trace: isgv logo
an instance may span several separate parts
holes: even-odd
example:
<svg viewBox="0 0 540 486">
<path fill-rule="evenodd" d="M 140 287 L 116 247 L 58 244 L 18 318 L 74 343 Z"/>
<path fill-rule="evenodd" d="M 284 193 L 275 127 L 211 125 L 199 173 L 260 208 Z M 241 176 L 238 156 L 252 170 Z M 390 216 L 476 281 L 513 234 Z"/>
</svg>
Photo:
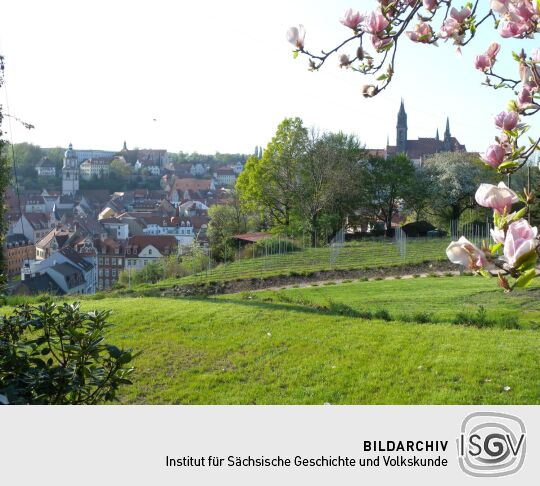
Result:
<svg viewBox="0 0 540 486">
<path fill-rule="evenodd" d="M 515 416 L 507 414 L 494 412 L 478 412 L 468 415 L 464 420 L 461 427 L 461 433 L 457 441 L 459 464 L 461 468 L 466 474 L 476 477 L 500 477 L 516 473 L 524 464 L 526 449 L 526 433 L 523 421 Z"/>
</svg>

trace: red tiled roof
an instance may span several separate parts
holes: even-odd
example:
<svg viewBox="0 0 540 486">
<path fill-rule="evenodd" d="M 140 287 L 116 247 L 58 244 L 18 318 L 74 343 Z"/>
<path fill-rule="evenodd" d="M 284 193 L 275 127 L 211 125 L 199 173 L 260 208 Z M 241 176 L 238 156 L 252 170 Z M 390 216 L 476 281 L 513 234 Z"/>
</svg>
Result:
<svg viewBox="0 0 540 486">
<path fill-rule="evenodd" d="M 139 252 L 140 251 L 149 245 L 153 246 L 162 254 L 170 254 L 177 246 L 177 241 L 174 236 L 166 235 L 150 236 L 152 235 L 137 235 L 129 238 L 128 242 L 128 246 L 132 248 L 137 247 Z"/>
<path fill-rule="evenodd" d="M 235 238 L 242 241 L 251 242 L 253 243 L 264 239 L 270 238 L 273 234 L 262 232 L 254 232 L 252 233 L 246 233 L 242 234 L 234 235 L 234 239 Z"/>
</svg>

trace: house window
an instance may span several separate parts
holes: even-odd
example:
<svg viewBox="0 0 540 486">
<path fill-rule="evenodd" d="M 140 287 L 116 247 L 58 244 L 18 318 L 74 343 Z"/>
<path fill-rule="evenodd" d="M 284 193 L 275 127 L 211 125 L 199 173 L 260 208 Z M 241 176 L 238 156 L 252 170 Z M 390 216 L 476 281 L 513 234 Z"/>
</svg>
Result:
<svg viewBox="0 0 540 486">
<path fill-rule="evenodd" d="M 116 277 L 117 275 L 117 271 L 116 269 L 112 269 L 111 271 L 112 275 L 112 277 Z"/>
<path fill-rule="evenodd" d="M 103 275 L 103 269 L 100 268 L 98 271 L 98 275 L 101 276 Z"/>
<path fill-rule="evenodd" d="M 105 270 L 105 273 L 104 273 L 107 278 L 109 275 L 109 270 L 107 267 Z"/>
<path fill-rule="evenodd" d="M 152 253 L 152 249 L 149 249 L 148 252 L 149 255 L 153 254 Z"/>
<path fill-rule="evenodd" d="M 111 258 L 111 265 L 114 265 L 112 266 L 116 265 L 116 258 Z"/>
<path fill-rule="evenodd" d="M 105 265 L 109 265 L 109 258 L 105 258 Z"/>
<path fill-rule="evenodd" d="M 99 258 L 98 261 L 101 266 L 103 263 L 103 258 Z"/>
<path fill-rule="evenodd" d="M 117 264 L 120 266 L 122 266 L 122 258 L 118 258 L 117 260 Z"/>
</svg>

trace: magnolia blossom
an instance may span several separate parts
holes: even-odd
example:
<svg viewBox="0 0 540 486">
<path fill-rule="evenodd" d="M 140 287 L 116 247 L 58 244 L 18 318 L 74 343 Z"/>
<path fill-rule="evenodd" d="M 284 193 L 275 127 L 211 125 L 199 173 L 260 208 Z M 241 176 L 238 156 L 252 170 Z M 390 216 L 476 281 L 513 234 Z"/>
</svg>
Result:
<svg viewBox="0 0 540 486">
<path fill-rule="evenodd" d="M 495 228 L 490 230 L 491 235 L 495 243 L 504 243 L 505 239 L 505 234 L 504 230 L 499 228 Z"/>
<path fill-rule="evenodd" d="M 362 89 L 362 93 L 365 98 L 366 96 L 366 98 L 375 96 L 378 92 L 378 88 L 374 85 L 364 85 Z"/>
<path fill-rule="evenodd" d="M 517 194 L 505 185 L 504 182 L 500 182 L 497 186 L 490 184 L 486 184 L 484 183 L 480 185 L 476 192 L 475 197 L 476 202 L 481 206 L 493 209 L 502 215 L 504 212 L 509 213 L 513 204 L 519 201 Z"/>
<path fill-rule="evenodd" d="M 364 28 L 366 32 L 373 34 L 377 34 L 384 30 L 388 26 L 389 22 L 381 12 L 380 10 L 375 10 L 377 11 L 372 12 L 365 18 L 364 23 Z"/>
<path fill-rule="evenodd" d="M 500 49 L 500 45 L 497 43 L 492 43 L 484 54 L 475 57 L 475 68 L 480 70 L 484 72 L 486 71 L 494 65 L 496 61 L 496 57 Z"/>
<path fill-rule="evenodd" d="M 528 87 L 524 87 L 520 92 L 518 95 L 517 102 L 520 109 L 525 109 L 531 107 L 533 104 L 533 100 L 532 96 L 531 91 Z"/>
<path fill-rule="evenodd" d="M 392 43 L 392 39 L 388 38 L 381 38 L 375 35 L 371 35 L 371 40 L 373 45 L 377 51 L 381 51 L 382 50 L 387 46 Z"/>
<path fill-rule="evenodd" d="M 531 59 L 536 62 L 540 62 L 540 48 L 536 48 L 532 53 L 531 55 Z"/>
<path fill-rule="evenodd" d="M 287 40 L 292 44 L 298 49 L 303 49 L 304 47 L 305 31 L 304 26 L 300 24 L 299 27 L 291 27 L 287 32 Z"/>
<path fill-rule="evenodd" d="M 363 20 L 364 16 L 357 11 L 353 13 L 353 10 L 349 8 L 345 13 L 344 19 L 339 20 L 342 24 L 356 31 L 359 25 Z"/>
<path fill-rule="evenodd" d="M 349 56 L 345 54 L 342 54 L 339 59 L 340 63 L 340 67 L 345 67 L 349 66 L 350 62 Z"/>
<path fill-rule="evenodd" d="M 436 8 L 438 4 L 438 0 L 423 0 L 423 5 L 427 10 L 432 11 Z"/>
<path fill-rule="evenodd" d="M 451 262 L 475 270 L 486 267 L 488 263 L 485 253 L 464 237 L 463 236 L 456 242 L 452 241 L 445 251 Z"/>
<path fill-rule="evenodd" d="M 459 33 L 461 26 L 459 22 L 453 18 L 447 18 L 443 23 L 440 30 L 439 35 L 442 39 L 447 39 L 452 37 Z"/>
<path fill-rule="evenodd" d="M 499 23 L 499 34 L 504 38 L 517 37 L 521 37 L 521 35 L 527 32 L 528 28 L 526 25 L 511 21 L 504 20 Z"/>
<path fill-rule="evenodd" d="M 416 25 L 414 31 L 409 31 L 405 33 L 412 41 L 417 42 L 427 43 L 431 41 L 433 37 L 433 31 L 429 23 L 425 22 L 421 22 Z"/>
<path fill-rule="evenodd" d="M 522 219 L 510 224 L 507 231 L 503 252 L 505 258 L 509 265 L 513 267 L 519 266 L 532 252 L 535 252 L 539 242 L 536 239 L 538 231 L 536 227 L 531 227 L 525 219 Z"/>
<path fill-rule="evenodd" d="M 495 118 L 495 125 L 500 128 L 504 130 L 508 130 L 508 131 L 512 130 L 516 127 L 519 120 L 519 116 L 516 112 L 512 111 L 513 112 L 502 112 L 498 114 Z"/>
<path fill-rule="evenodd" d="M 508 0 L 491 0 L 490 3 L 490 7 L 493 11 L 497 13 L 502 14 L 506 13 L 508 10 Z"/>
<path fill-rule="evenodd" d="M 486 164 L 496 168 L 503 162 L 506 154 L 505 149 L 501 145 L 497 144 L 493 144 L 488 147 L 486 151 L 481 157 Z"/>
<path fill-rule="evenodd" d="M 464 8 L 459 11 L 457 9 L 453 8 L 452 8 L 450 12 L 450 17 L 456 20 L 460 24 L 464 22 L 471 14 L 471 10 L 468 8 Z"/>
</svg>

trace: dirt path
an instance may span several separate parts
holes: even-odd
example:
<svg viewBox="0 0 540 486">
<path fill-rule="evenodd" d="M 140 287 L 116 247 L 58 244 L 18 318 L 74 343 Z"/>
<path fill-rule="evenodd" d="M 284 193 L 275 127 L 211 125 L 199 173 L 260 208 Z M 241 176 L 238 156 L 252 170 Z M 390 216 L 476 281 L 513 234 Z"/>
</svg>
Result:
<svg viewBox="0 0 540 486">
<path fill-rule="evenodd" d="M 252 290 L 252 292 L 258 292 L 271 290 L 272 291 L 284 290 L 288 289 L 313 287 L 346 283 L 350 283 L 355 280 L 350 279 L 338 279 L 334 280 L 323 280 L 293 284 L 289 285 L 278 286 L 256 289 Z M 424 273 L 410 274 L 398 276 L 376 277 L 367 278 L 367 281 L 395 280 L 402 279 L 425 278 L 431 275 L 436 275 L 439 277 L 451 275 L 456 276 L 460 275 L 460 271 L 434 271 L 429 273 Z M 246 292 L 244 291 L 231 292 L 232 294 Z"/>
</svg>

